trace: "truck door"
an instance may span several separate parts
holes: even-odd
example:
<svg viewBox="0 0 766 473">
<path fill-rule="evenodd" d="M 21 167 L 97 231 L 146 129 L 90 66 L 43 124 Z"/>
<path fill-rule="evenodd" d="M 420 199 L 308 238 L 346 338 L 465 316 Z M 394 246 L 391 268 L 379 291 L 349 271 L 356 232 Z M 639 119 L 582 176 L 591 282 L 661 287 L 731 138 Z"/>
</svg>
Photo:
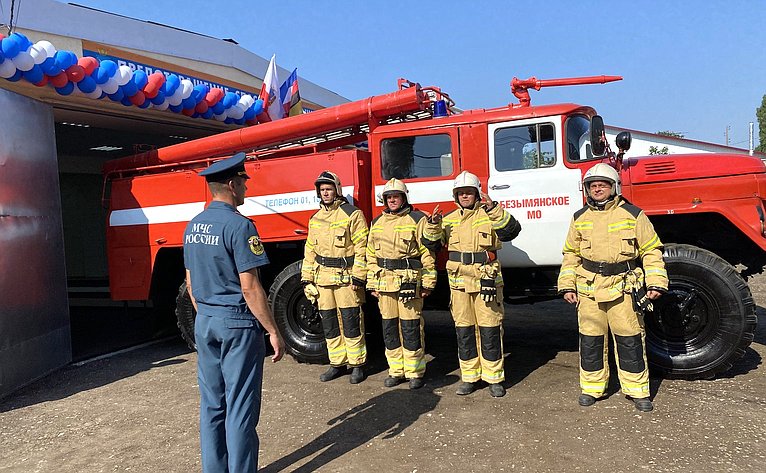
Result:
<svg viewBox="0 0 766 473">
<path fill-rule="evenodd" d="M 522 224 L 522 231 L 512 244 L 505 244 L 499 256 L 504 266 L 525 267 L 560 264 L 562 259 L 562 247 L 572 214 L 583 205 L 579 170 L 565 167 L 563 157 L 561 117 L 547 117 L 488 125 L 489 162 L 488 195 L 509 211 Z"/>
</svg>

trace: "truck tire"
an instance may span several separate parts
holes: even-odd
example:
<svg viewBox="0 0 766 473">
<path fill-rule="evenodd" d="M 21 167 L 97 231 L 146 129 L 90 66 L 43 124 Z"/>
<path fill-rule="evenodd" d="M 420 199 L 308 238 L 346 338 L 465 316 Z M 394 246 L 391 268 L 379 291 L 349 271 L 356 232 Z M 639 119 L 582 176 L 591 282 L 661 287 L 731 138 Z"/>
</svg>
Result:
<svg viewBox="0 0 766 473">
<path fill-rule="evenodd" d="M 271 286 L 269 294 L 269 301 L 274 313 L 275 320 L 284 339 L 287 351 L 299 362 L 314 363 L 328 363 L 325 341 L 321 325 L 321 320 L 318 312 L 305 297 L 300 279 L 302 261 L 298 261 L 289 265 L 278 274 Z"/>
<path fill-rule="evenodd" d="M 745 281 L 729 263 L 711 252 L 694 246 L 681 244 L 668 244 L 665 248 L 664 256 L 670 280 L 669 291 L 655 302 L 655 311 L 646 317 L 646 343 L 649 362 L 670 377 L 689 379 L 710 378 L 731 368 L 734 362 L 743 356 L 746 349 L 753 340 L 757 321 L 753 297 Z"/>
<path fill-rule="evenodd" d="M 177 325 L 183 339 L 192 350 L 196 350 L 196 345 L 195 341 L 194 328 L 196 316 L 196 312 L 193 306 L 187 287 L 185 280 L 180 286 L 176 300 L 176 308 L 175 312 L 177 321 Z"/>
</svg>

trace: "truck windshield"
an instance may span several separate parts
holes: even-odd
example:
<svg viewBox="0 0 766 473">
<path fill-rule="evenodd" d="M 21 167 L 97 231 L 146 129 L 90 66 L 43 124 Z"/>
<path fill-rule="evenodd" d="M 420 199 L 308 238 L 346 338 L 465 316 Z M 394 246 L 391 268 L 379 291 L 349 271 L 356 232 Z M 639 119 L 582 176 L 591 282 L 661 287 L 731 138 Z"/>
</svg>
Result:
<svg viewBox="0 0 766 473">
<path fill-rule="evenodd" d="M 381 166 L 382 178 L 387 180 L 393 178 L 402 179 L 447 176 L 451 175 L 453 170 L 451 140 L 448 134 L 437 134 L 435 135 L 411 136 L 398 138 L 386 139 L 381 142 Z"/>
<path fill-rule="evenodd" d="M 588 117 L 584 115 L 574 115 L 567 118 L 566 127 L 567 159 L 572 162 L 582 161 L 590 159 L 593 159 L 589 139 L 590 121 Z"/>
</svg>

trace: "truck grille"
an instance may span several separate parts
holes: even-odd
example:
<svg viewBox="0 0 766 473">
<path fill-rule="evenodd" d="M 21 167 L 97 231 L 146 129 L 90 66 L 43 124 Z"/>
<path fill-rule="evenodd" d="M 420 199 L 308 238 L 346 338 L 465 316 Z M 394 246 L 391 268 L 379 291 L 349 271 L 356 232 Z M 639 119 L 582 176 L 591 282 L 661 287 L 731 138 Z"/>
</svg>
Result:
<svg viewBox="0 0 766 473">
<path fill-rule="evenodd" d="M 661 162 L 645 163 L 645 170 L 647 175 L 651 175 L 668 174 L 676 172 L 675 163 L 672 161 L 665 162 Z"/>
</svg>

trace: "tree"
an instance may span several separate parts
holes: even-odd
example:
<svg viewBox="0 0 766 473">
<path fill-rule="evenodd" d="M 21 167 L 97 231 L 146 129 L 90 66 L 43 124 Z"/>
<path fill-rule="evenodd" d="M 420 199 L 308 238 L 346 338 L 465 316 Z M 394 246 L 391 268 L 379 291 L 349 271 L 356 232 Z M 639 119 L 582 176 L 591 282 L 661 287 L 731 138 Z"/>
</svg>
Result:
<svg viewBox="0 0 766 473">
<path fill-rule="evenodd" d="M 660 148 L 657 146 L 650 146 L 649 149 L 649 155 L 665 155 L 669 154 L 669 148 L 666 146 Z"/>
<path fill-rule="evenodd" d="M 683 138 L 685 137 L 684 133 L 680 132 L 676 132 L 668 130 L 663 130 L 665 131 L 659 131 L 656 133 L 657 135 L 666 136 L 677 138 Z"/>
<path fill-rule="evenodd" d="M 754 150 L 761 152 L 766 152 L 766 95 L 763 95 L 762 102 L 761 106 L 756 109 L 756 114 L 759 125 L 759 144 Z"/>
</svg>

